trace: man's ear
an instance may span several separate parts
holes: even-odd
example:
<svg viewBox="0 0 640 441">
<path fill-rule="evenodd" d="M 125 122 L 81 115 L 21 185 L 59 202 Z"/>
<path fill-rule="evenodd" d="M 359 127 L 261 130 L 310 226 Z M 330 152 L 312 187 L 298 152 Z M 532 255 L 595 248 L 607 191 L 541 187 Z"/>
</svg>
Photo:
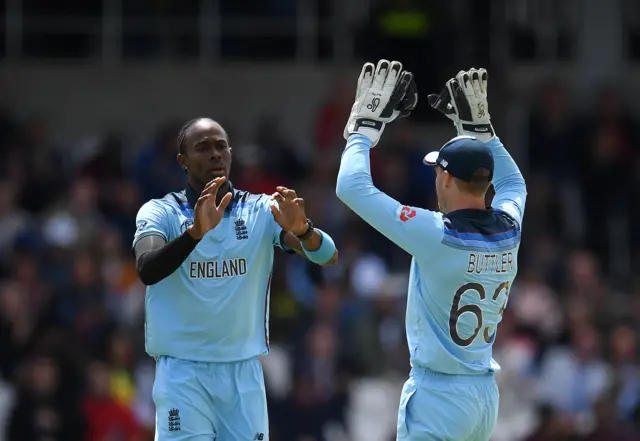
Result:
<svg viewBox="0 0 640 441">
<path fill-rule="evenodd" d="M 443 186 L 447 188 L 454 184 L 454 178 L 448 171 L 444 170 L 443 173 L 444 173 L 443 180 Z"/>
<path fill-rule="evenodd" d="M 183 170 L 187 171 L 188 169 L 187 158 L 184 154 L 180 153 L 178 153 L 176 157 L 178 163 Z"/>
</svg>

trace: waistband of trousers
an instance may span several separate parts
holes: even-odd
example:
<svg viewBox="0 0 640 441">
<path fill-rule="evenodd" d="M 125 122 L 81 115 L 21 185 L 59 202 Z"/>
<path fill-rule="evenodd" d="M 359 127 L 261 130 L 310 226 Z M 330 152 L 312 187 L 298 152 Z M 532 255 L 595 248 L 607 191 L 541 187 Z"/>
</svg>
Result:
<svg viewBox="0 0 640 441">
<path fill-rule="evenodd" d="M 414 366 L 411 370 L 410 376 L 417 380 L 426 380 L 450 383 L 471 383 L 475 384 L 488 383 L 486 384 L 495 382 L 495 377 L 492 371 L 481 374 L 449 374 L 436 372 L 426 368 L 417 366 Z"/>
</svg>

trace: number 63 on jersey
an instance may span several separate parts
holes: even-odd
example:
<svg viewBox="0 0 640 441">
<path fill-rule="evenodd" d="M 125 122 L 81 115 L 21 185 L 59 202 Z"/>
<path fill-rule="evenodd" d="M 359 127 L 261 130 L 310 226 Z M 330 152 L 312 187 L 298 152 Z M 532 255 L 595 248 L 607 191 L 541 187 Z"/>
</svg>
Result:
<svg viewBox="0 0 640 441">
<path fill-rule="evenodd" d="M 487 290 L 483 284 L 471 282 L 462 286 L 457 290 L 452 303 L 449 319 L 449 331 L 451 339 L 458 345 L 462 347 L 466 347 L 472 344 L 482 329 L 484 342 L 488 344 L 492 344 L 495 338 L 497 325 L 499 320 L 489 326 L 484 326 L 485 319 L 484 314 L 491 313 L 491 308 L 497 306 L 493 304 L 487 304 Z M 496 302 L 500 296 L 504 293 L 504 299 L 496 314 L 501 317 L 506 307 L 509 294 L 510 283 L 508 281 L 502 283 L 495 288 L 491 297 L 492 302 Z M 471 335 L 467 337 L 460 335 L 459 326 L 459 320 L 466 314 L 472 314 L 476 316 L 476 325 L 475 329 Z M 459 306 L 464 296 L 475 296 L 475 302 Z"/>
</svg>

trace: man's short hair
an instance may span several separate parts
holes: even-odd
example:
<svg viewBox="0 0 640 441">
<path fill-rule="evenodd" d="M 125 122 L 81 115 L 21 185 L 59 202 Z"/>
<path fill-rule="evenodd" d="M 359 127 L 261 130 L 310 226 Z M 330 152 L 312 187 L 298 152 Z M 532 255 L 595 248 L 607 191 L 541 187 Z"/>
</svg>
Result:
<svg viewBox="0 0 640 441">
<path fill-rule="evenodd" d="M 491 184 L 490 177 L 491 179 L 491 171 L 485 168 L 478 168 L 472 173 L 471 180 L 466 181 L 454 177 L 457 187 L 462 191 L 477 196 L 484 196 Z"/>
<path fill-rule="evenodd" d="M 199 117 L 200 118 L 195 118 L 188 121 L 181 128 L 177 137 L 177 147 L 179 153 L 184 154 L 185 152 L 185 144 L 184 146 L 186 136 L 188 131 L 192 126 L 203 118 Z"/>
</svg>

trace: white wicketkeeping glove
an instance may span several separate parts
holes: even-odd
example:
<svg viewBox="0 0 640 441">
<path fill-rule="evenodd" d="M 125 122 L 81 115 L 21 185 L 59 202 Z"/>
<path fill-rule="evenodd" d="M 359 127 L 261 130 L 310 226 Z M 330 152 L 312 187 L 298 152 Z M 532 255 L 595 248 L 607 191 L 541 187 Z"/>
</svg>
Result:
<svg viewBox="0 0 640 441">
<path fill-rule="evenodd" d="M 391 62 L 381 59 L 375 67 L 372 63 L 365 63 L 358 79 L 355 102 L 352 108 L 350 116 L 344 131 L 344 136 L 347 140 L 351 134 L 361 134 L 368 138 L 375 146 L 378 142 L 386 124 L 398 118 L 407 117 L 417 104 L 418 98 L 417 86 L 413 80 L 413 73 L 402 70 L 402 63 L 395 61 Z"/>
<path fill-rule="evenodd" d="M 465 135 L 474 137 L 485 142 L 491 139 L 495 134 L 490 121 L 487 98 L 487 85 L 488 75 L 486 70 L 471 68 L 468 72 L 461 71 L 453 78 L 448 81 L 440 94 L 432 94 L 428 96 L 429 104 L 453 121 L 459 137 Z"/>
</svg>

